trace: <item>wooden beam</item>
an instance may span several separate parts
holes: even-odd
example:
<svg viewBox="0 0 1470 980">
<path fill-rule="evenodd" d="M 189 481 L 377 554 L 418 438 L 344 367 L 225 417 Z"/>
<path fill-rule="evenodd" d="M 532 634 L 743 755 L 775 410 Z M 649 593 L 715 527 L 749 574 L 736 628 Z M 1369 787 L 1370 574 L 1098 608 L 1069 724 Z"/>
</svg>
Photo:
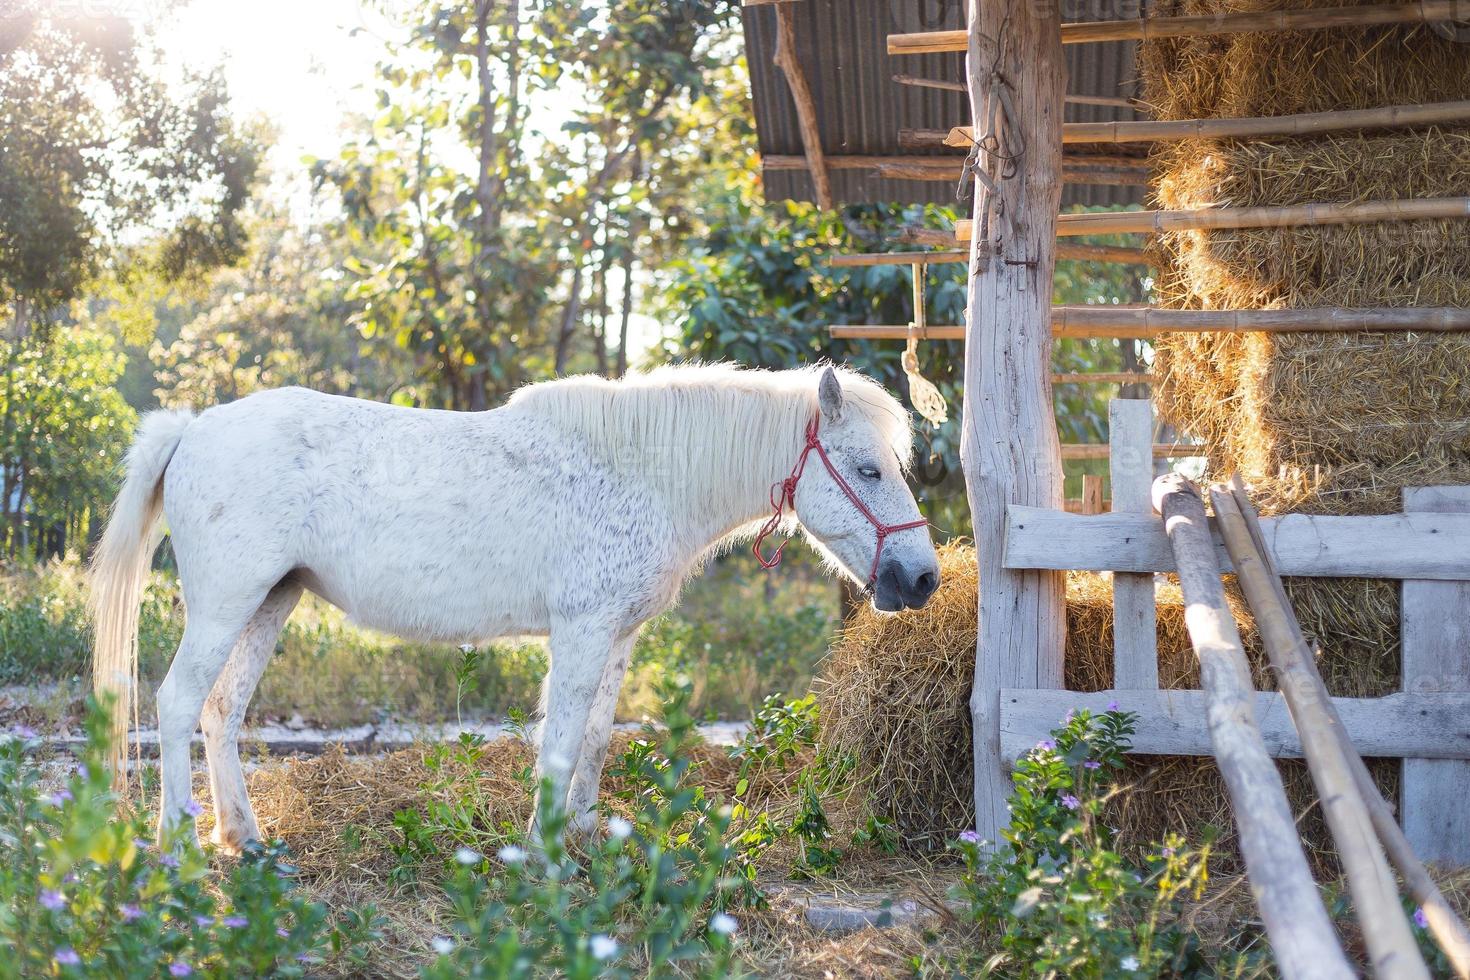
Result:
<svg viewBox="0 0 1470 980">
<path fill-rule="evenodd" d="M 1115 573 L 1113 579 L 1114 688 L 1143 690 L 1158 688 L 1158 667 L 1154 576 L 1150 573 Z M 1146 399 L 1114 399 L 1109 401 L 1109 450 L 1111 491 L 1114 511 L 1152 516 L 1150 494 L 1154 473 L 1155 453 L 1151 451 L 1154 425 L 1151 400 Z"/>
<path fill-rule="evenodd" d="M 778 3 L 776 7 L 777 23 L 777 41 L 773 59 L 775 65 L 782 71 L 792 95 L 805 152 L 805 161 L 813 183 L 817 206 L 823 210 L 832 210 L 834 206 L 826 160 L 822 145 L 816 109 L 796 48 L 793 10 L 789 3 Z"/>
<path fill-rule="evenodd" d="M 929 264 L 958 263 L 968 260 L 968 251 L 951 250 L 947 251 L 927 251 L 863 253 L 828 256 L 825 261 L 831 267 L 858 267 L 892 265 L 908 266 L 918 262 Z"/>
<path fill-rule="evenodd" d="M 1060 39 L 1059 6 L 1019 0 L 990 0 L 968 4 L 966 75 L 973 123 L 1003 115 L 997 143 L 980 154 L 980 166 L 998 173 L 992 187 L 974 180 L 974 215 L 991 215 L 989 240 L 972 244 L 967 294 L 968 328 L 965 346 L 961 454 L 978 561 L 976 660 L 971 699 L 976 830 L 983 839 L 998 843 L 1009 820 L 1007 801 L 1013 784 L 1000 750 L 1000 689 L 1061 687 L 1066 629 L 1065 576 L 1057 571 L 1008 570 L 1001 564 L 1007 501 L 1046 507 L 1062 507 L 1063 472 L 1048 375 L 1052 350 L 1048 327 L 1056 248 L 1055 224 L 1062 193 L 1061 127 L 1066 66 Z M 1008 162 L 1001 176 L 999 158 Z"/>
<path fill-rule="evenodd" d="M 1354 774 L 1352 749 L 1325 687 L 1310 662 L 1312 656 L 1279 579 L 1254 540 L 1234 490 L 1219 484 L 1210 493 L 1216 519 L 1215 524 L 1225 543 L 1295 726 L 1348 885 L 1356 918 L 1364 937 L 1373 976 L 1428 980 L 1429 974 L 1401 905 L 1396 883 Z"/>
<path fill-rule="evenodd" d="M 1470 0 L 1419 0 L 1415 2 L 1380 4 L 1338 8 L 1317 8 L 1171 17 L 1151 17 L 1123 20 L 1069 23 L 1059 26 L 1063 44 L 1183 37 L 1202 37 L 1266 31 L 1300 31 L 1347 27 L 1470 20 Z M 887 50 L 891 56 L 966 51 L 966 31 L 938 31 L 887 35 Z"/>
<path fill-rule="evenodd" d="M 1470 692 L 1470 571 L 1456 582 L 1430 581 L 1416 574 L 1404 582 L 1402 592 L 1402 682 L 1404 690 Z M 1425 860 L 1454 868 L 1470 864 L 1470 762 L 1448 763 L 1410 757 L 1404 762 L 1402 792 L 1404 832 L 1416 852 Z M 1406 519 L 1470 521 L 1470 487 L 1407 488 L 1402 495 Z M 1470 536 L 1441 537 L 1441 548 L 1453 541 L 1452 550 L 1465 555 Z"/>
<path fill-rule="evenodd" d="M 1198 690 L 1115 690 L 1087 693 L 1059 690 L 1008 689 L 1002 691 L 1002 748 L 1008 760 L 1018 758 L 1044 740 L 1069 710 L 1086 710 L 1099 715 L 1113 702 L 1119 710 L 1138 714 L 1138 729 L 1131 739 L 1131 754 L 1174 756 L 1209 756 L 1211 751 L 1204 693 Z M 1360 753 L 1368 757 L 1401 758 L 1411 753 L 1435 760 L 1470 759 L 1470 694 L 1399 692 L 1374 699 L 1332 698 L 1343 721 L 1344 730 Z M 1302 758 L 1301 743 L 1281 693 L 1256 692 L 1255 711 L 1268 754 L 1274 758 Z"/>
<path fill-rule="evenodd" d="M 1415 105 L 1401 105 L 1362 110 L 1346 110 L 1264 117 L 1196 119 L 1164 121 L 1117 121 L 1069 123 L 1063 127 L 1063 143 L 1120 144 L 1124 143 L 1170 141 L 1198 138 L 1241 138 L 1295 136 L 1354 130 L 1411 127 L 1470 120 L 1470 100 Z M 952 128 L 940 143 L 944 146 L 967 149 L 972 141 L 972 129 L 966 125 Z"/>
<path fill-rule="evenodd" d="M 877 176 L 892 179 L 923 181 L 957 181 L 962 174 L 963 160 L 957 157 L 885 156 L 844 155 L 823 157 L 827 170 L 874 170 Z M 1065 182 L 1088 185 L 1127 186 L 1147 186 L 1148 172 L 1146 165 L 1101 166 L 1085 163 L 1073 166 L 1064 161 L 1063 175 Z M 810 170 L 810 162 L 803 156 L 771 154 L 762 158 L 762 168 L 773 171 Z"/>
<path fill-rule="evenodd" d="M 1289 515 L 1261 520 L 1271 560 L 1280 573 L 1288 576 L 1420 579 L 1438 581 L 1470 581 L 1470 550 L 1456 543 L 1470 541 L 1470 514 L 1407 513 L 1370 516 Z M 1176 571 L 1161 520 L 1153 516 L 1121 513 L 1086 518 L 1045 508 L 1014 505 L 1008 508 L 1003 560 L 1007 567 L 1147 573 Z M 1227 571 L 1231 566 L 1222 545 L 1217 556 Z"/>
<path fill-rule="evenodd" d="M 1202 311 L 1106 306 L 1054 306 L 1051 333 L 1057 339 L 1131 338 L 1146 339 L 1169 333 L 1408 332 L 1461 332 L 1470 330 L 1470 308 L 1392 308 L 1367 310 L 1340 308 L 1284 310 Z M 850 339 L 907 339 L 907 325 L 829 325 L 830 337 Z M 929 340 L 952 340 L 964 338 L 963 327 L 953 325 L 930 325 L 921 338 Z"/>
<path fill-rule="evenodd" d="M 1204 455 L 1205 446 L 1181 442 L 1154 444 L 1149 448 L 1153 459 L 1184 458 Z M 1110 459 L 1110 444 L 1085 444 L 1073 443 L 1061 445 L 1062 458 L 1073 460 Z"/>
<path fill-rule="evenodd" d="M 1176 473 L 1154 481 L 1153 505 L 1161 514 L 1176 562 L 1185 604 L 1185 622 L 1200 665 L 1204 715 L 1208 722 L 1212 752 L 1228 790 L 1247 873 L 1280 971 L 1285 978 L 1348 978 L 1356 976 L 1344 956 L 1305 858 L 1280 776 L 1269 755 L 1257 721 L 1256 698 L 1243 646 L 1225 594 L 1202 500 L 1192 483 Z"/>
</svg>

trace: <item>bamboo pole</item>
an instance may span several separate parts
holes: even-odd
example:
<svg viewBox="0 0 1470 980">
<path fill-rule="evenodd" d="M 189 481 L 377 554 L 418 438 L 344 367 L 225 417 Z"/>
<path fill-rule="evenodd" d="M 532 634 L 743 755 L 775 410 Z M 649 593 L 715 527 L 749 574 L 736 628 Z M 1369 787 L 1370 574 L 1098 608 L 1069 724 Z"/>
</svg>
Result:
<svg viewBox="0 0 1470 980">
<path fill-rule="evenodd" d="M 957 156 L 945 157 L 844 155 L 823 157 L 823 164 L 827 170 L 874 170 L 878 176 L 891 179 L 926 181 L 958 181 L 963 173 L 963 160 Z M 1064 160 L 1063 177 L 1065 182 L 1074 184 L 1120 186 L 1147 186 L 1148 170 L 1144 165 L 1099 165 L 1087 162 L 1072 165 L 1070 160 Z M 812 164 L 804 155 L 772 154 L 762 158 L 763 169 L 772 171 L 809 170 Z"/>
<path fill-rule="evenodd" d="M 1254 690 L 1238 631 L 1227 604 L 1214 546 L 1199 493 L 1192 483 L 1176 473 L 1156 479 L 1151 498 L 1162 516 L 1177 563 L 1188 631 L 1201 668 L 1201 684 L 1207 700 L 1207 718 L 1216 761 L 1227 785 L 1247 871 L 1278 965 L 1286 978 L 1347 978 L 1355 975 L 1342 952 L 1307 864 L 1279 774 L 1266 750 L 1254 714 Z"/>
<path fill-rule="evenodd" d="M 826 262 L 831 267 L 858 267 L 892 265 L 911 265 L 918 260 L 928 264 L 959 263 L 967 261 L 969 252 L 957 250 L 947 251 L 927 251 L 862 253 L 828 256 Z"/>
<path fill-rule="evenodd" d="M 1062 44 L 1183 37 L 1201 37 L 1265 31 L 1297 31 L 1349 27 L 1465 20 L 1470 18 L 1470 3 L 1465 0 L 1420 0 L 1416 2 L 1363 5 L 1354 7 L 1297 9 L 1194 16 L 1155 17 L 1121 20 L 1061 24 Z M 889 34 L 886 47 L 889 55 L 908 55 L 965 51 L 965 31 L 935 31 L 906 34 Z"/>
<path fill-rule="evenodd" d="M 1052 307 L 1052 336 L 1061 339 L 1146 339 L 1169 333 L 1184 333 L 1407 332 L 1470 332 L 1470 308 L 1390 308 L 1368 309 L 1330 308 L 1287 310 L 1198 311 L 1120 306 L 1058 306 Z M 837 338 L 878 340 L 908 338 L 907 325 L 862 325 L 830 325 L 830 335 Z M 963 338 L 963 327 L 951 325 L 929 325 L 921 340 L 952 340 Z"/>
<path fill-rule="evenodd" d="M 1057 246 L 1057 259 L 1120 264 L 1153 265 L 1144 250 L 1124 247 L 1090 245 L 1060 241 Z M 902 265 L 911 264 L 913 253 L 897 252 L 861 253 L 828 257 L 829 264 L 842 267 L 897 264 Z M 898 237 L 914 244 L 950 244 L 953 240 L 953 233 L 934 229 L 908 229 Z M 967 262 L 968 252 L 952 249 L 923 253 L 924 261 L 932 264 Z M 921 239 L 917 237 L 919 232 L 932 233 Z"/>
<path fill-rule="evenodd" d="M 1109 459 L 1110 446 L 1106 444 L 1073 443 L 1061 445 L 1062 458 L 1075 460 Z M 1182 458 L 1205 455 L 1205 449 L 1203 445 L 1176 442 L 1153 444 L 1152 449 L 1152 456 L 1157 459 Z"/>
<path fill-rule="evenodd" d="M 1234 494 L 1222 485 L 1211 488 L 1216 522 L 1263 640 L 1302 746 L 1345 875 L 1375 977 L 1428 980 L 1428 973 L 1399 901 L 1397 888 L 1351 768 L 1342 729 L 1329 707 L 1330 699 L 1316 687 L 1304 664 L 1300 635 L 1290 608 L 1278 599 L 1260 553 L 1256 549 Z"/>
<path fill-rule="evenodd" d="M 1165 121 L 1116 121 L 1069 123 L 1063 126 L 1063 143 L 1114 144 L 1179 140 L 1197 138 L 1246 138 L 1272 136 L 1297 136 L 1349 130 L 1415 127 L 1470 119 L 1470 100 L 1414 105 L 1400 105 L 1369 109 L 1305 113 L 1270 117 L 1214 118 Z M 941 142 L 944 147 L 968 148 L 972 141 L 972 127 L 960 126 L 951 129 Z"/>
<path fill-rule="evenodd" d="M 1052 380 L 1054 384 L 1115 383 L 1120 384 L 1153 384 L 1156 380 L 1154 375 L 1142 372 L 1079 372 L 1075 373 L 1053 373 Z"/>
<path fill-rule="evenodd" d="M 1362 759 L 1345 736 L 1343 742 L 1358 790 L 1367 806 L 1373 825 L 1390 859 L 1401 874 L 1410 893 L 1423 909 L 1429 931 L 1446 955 L 1459 980 L 1470 980 L 1470 932 L 1454 911 L 1412 848 L 1390 805 L 1383 797 Z M 1286 622 L 1293 632 L 1285 653 L 1301 666 L 1293 675 L 1303 677 L 1309 685 L 1308 694 L 1325 705 L 1338 732 L 1345 732 L 1336 708 L 1316 668 L 1315 660 L 1294 616 L 1281 579 L 1275 568 L 1260 525 L 1258 515 L 1238 475 L 1231 478 L 1229 486 L 1255 551 L 1267 576 L 1277 610 L 1283 610 Z"/>
<path fill-rule="evenodd" d="M 823 210 L 831 210 L 834 205 L 825 154 L 822 146 L 816 107 L 796 50 L 793 7 L 788 3 L 780 3 L 776 5 L 777 27 L 777 39 L 773 61 L 785 77 L 793 99 L 804 149 L 806 163 L 812 179 L 817 205 Z"/>
<path fill-rule="evenodd" d="M 1058 236 L 1068 236 L 1131 233 L 1156 233 L 1192 230 L 1319 226 L 1387 221 L 1406 221 L 1436 219 L 1462 219 L 1470 217 L 1470 196 L 1395 201 L 1387 200 L 1346 204 L 1322 203 L 1276 207 L 1227 207 L 1174 210 L 1076 213 L 1060 215 L 1057 224 Z M 972 233 L 970 219 L 960 219 L 955 226 L 955 242 L 968 242 Z"/>
</svg>

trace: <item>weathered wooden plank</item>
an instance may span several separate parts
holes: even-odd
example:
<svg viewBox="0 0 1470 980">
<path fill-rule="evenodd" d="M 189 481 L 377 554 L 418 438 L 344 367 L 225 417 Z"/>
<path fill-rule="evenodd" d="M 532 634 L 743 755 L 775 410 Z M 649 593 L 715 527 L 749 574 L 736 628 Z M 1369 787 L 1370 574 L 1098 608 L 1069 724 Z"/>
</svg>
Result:
<svg viewBox="0 0 1470 980">
<path fill-rule="evenodd" d="M 1098 714 L 1111 706 L 1138 714 L 1138 729 L 1132 740 L 1132 753 L 1150 755 L 1209 756 L 1211 752 L 1204 692 L 1198 690 L 1110 691 L 1086 693 L 1063 690 L 1004 689 L 1001 693 L 1001 747 L 1008 761 L 1019 757 L 1047 736 L 1072 709 L 1084 709 Z M 1434 761 L 1470 759 L 1470 692 L 1425 693 L 1399 692 L 1374 699 L 1333 698 L 1334 703 L 1357 752 L 1366 757 L 1403 758 L 1410 752 Z M 1280 692 L 1258 692 L 1255 696 L 1255 713 L 1268 754 L 1277 758 L 1302 758 L 1301 743 Z"/>
<path fill-rule="evenodd" d="M 1193 484 L 1176 473 L 1155 480 L 1151 499 L 1162 516 L 1176 560 L 1185 606 L 1185 621 L 1199 665 L 1212 752 L 1228 790 L 1241 851 L 1256 901 L 1281 974 L 1288 979 L 1355 977 L 1340 945 L 1304 855 L 1280 776 L 1267 753 L 1257 720 L 1251 676 L 1237 627 L 1227 602 L 1202 500 Z"/>
<path fill-rule="evenodd" d="M 1016 0 L 970 4 L 966 69 L 973 124 L 1002 115 L 1008 120 L 993 145 L 981 149 L 978 166 L 997 175 L 990 185 L 976 178 L 974 213 L 983 230 L 970 245 L 961 453 L 978 560 L 978 622 L 975 671 L 970 706 L 973 725 L 975 828 L 982 838 L 996 842 L 1009 820 L 1010 773 L 999 753 L 999 690 L 1003 687 L 1060 687 L 1066 628 L 1065 577 L 1056 571 L 1009 571 L 1000 563 L 1008 502 L 1061 507 L 1063 474 L 1050 385 L 1050 302 L 1055 260 L 1057 215 L 1062 193 L 1061 126 L 1066 69 L 1061 46 L 1059 8 Z"/>
<path fill-rule="evenodd" d="M 1277 572 L 1285 576 L 1394 578 L 1445 581 L 1470 580 L 1470 514 L 1410 513 L 1394 515 L 1357 516 L 1287 515 L 1260 521 Z M 1160 518 L 1117 512 L 1116 502 L 1112 514 L 1090 516 L 1017 505 L 1008 508 L 1004 562 L 1006 567 L 1129 572 L 1168 572 L 1176 570 Z M 1216 533 L 1217 554 L 1225 570 L 1232 568 Z"/>
<path fill-rule="evenodd" d="M 1419 577 L 1404 581 L 1402 591 L 1402 684 L 1404 691 L 1470 691 L 1470 574 L 1464 574 L 1461 581 L 1426 581 Z M 1405 759 L 1402 788 L 1403 831 L 1420 857 L 1426 861 L 1460 868 L 1470 863 L 1470 763 L 1415 757 Z M 1470 486 L 1406 488 L 1403 501 L 1406 514 L 1419 517 L 1418 512 L 1470 514 Z M 1470 552 L 1470 536 L 1445 541 L 1441 546 L 1464 555 Z M 1427 737 L 1433 725 L 1426 724 L 1421 728 Z"/>
<path fill-rule="evenodd" d="M 1113 578 L 1114 687 L 1127 690 L 1149 690 L 1158 688 L 1155 595 L 1153 573 L 1117 573 Z M 1144 399 L 1112 399 L 1109 404 L 1110 475 L 1114 511 L 1152 516 L 1150 490 L 1153 478 L 1154 463 L 1152 449 L 1153 415 L 1151 401 Z"/>
</svg>

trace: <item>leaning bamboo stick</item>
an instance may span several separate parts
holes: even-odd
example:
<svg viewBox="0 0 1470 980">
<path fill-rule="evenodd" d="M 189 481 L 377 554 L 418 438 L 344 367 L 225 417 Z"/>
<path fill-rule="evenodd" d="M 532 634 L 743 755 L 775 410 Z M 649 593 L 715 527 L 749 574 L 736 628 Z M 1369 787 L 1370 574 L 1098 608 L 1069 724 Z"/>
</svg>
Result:
<svg viewBox="0 0 1470 980">
<path fill-rule="evenodd" d="M 1134 100 L 1124 97 L 1069 95 L 1063 99 L 1068 104 L 1124 108 L 1144 112 L 1146 108 Z M 902 74 L 893 74 L 890 79 L 895 83 L 919 87 L 958 92 L 968 92 L 967 86 L 962 83 Z M 761 2 L 774 2 L 774 0 L 761 0 Z"/>
<path fill-rule="evenodd" d="M 1462 219 L 1470 217 L 1470 197 L 1451 197 L 1402 200 L 1386 200 L 1355 203 L 1322 203 L 1275 207 L 1228 207 L 1175 210 L 1074 213 L 1059 215 L 1056 234 L 1066 236 L 1129 233 L 1156 233 L 1192 230 L 1319 226 L 1376 222 L 1439 219 Z M 955 241 L 969 242 L 974 222 L 966 219 L 955 223 Z"/>
<path fill-rule="evenodd" d="M 1259 630 L 1297 732 L 1345 875 L 1375 977 L 1428 979 L 1428 973 L 1399 901 L 1397 888 L 1351 768 L 1341 729 L 1306 670 L 1291 608 L 1280 603 L 1233 492 L 1221 485 L 1210 489 L 1216 522 Z"/>
<path fill-rule="evenodd" d="M 1087 444 L 1072 443 L 1061 445 L 1061 458 L 1075 460 L 1108 459 L 1112 447 L 1108 444 Z M 1179 442 L 1154 444 L 1152 448 L 1152 456 L 1157 459 L 1182 458 L 1204 455 L 1204 446 Z"/>
<path fill-rule="evenodd" d="M 1200 311 L 1118 306 L 1054 306 L 1052 310 L 1052 335 L 1058 339 L 1146 339 L 1169 333 L 1414 332 L 1470 332 L 1470 308 L 1403 308 L 1369 309 L 1327 308 L 1287 310 Z M 830 335 L 835 338 L 879 340 L 908 338 L 907 325 L 830 325 Z M 953 340 L 965 337 L 963 325 L 930 325 L 920 339 Z"/>
<path fill-rule="evenodd" d="M 811 178 L 818 207 L 825 211 L 833 209 L 834 203 L 830 183 L 829 168 L 822 144 L 816 108 L 804 71 L 796 51 L 794 13 L 789 3 L 782 3 L 777 6 L 777 37 L 773 62 L 785 77 L 795 107 L 807 165 Z"/>
<path fill-rule="evenodd" d="M 1180 584 L 1184 595 L 1186 625 L 1201 667 L 1201 683 L 1207 702 L 1207 718 L 1214 754 L 1229 791 L 1248 874 L 1278 965 L 1286 978 L 1346 978 L 1354 975 L 1338 942 L 1303 853 L 1279 773 L 1266 750 L 1255 718 L 1254 691 L 1240 637 L 1226 600 L 1214 546 L 1199 493 L 1192 483 L 1176 473 L 1154 480 L 1152 498 L 1161 515 L 1177 564 Z"/>
<path fill-rule="evenodd" d="M 1402 876 L 1410 893 L 1423 909 L 1428 929 L 1449 960 L 1459 980 L 1470 980 L 1470 932 L 1454 911 L 1416 854 L 1396 819 L 1392 808 L 1382 795 L 1362 759 L 1345 738 L 1344 743 L 1358 789 L 1367 805 L 1374 826 L 1391 860 Z M 1229 485 L 1257 553 L 1265 570 L 1278 607 L 1290 612 L 1291 607 L 1281 579 L 1274 566 L 1254 507 L 1239 477 L 1233 476 Z M 1315 660 L 1295 618 L 1292 614 L 1287 621 L 1294 631 L 1288 653 L 1298 660 L 1311 684 L 1310 694 L 1325 704 L 1338 731 L 1344 731 L 1336 708 L 1316 668 Z"/>
<path fill-rule="evenodd" d="M 1214 36 L 1263 31 L 1296 31 L 1348 27 L 1463 20 L 1470 19 L 1470 3 L 1465 0 L 1421 0 L 1417 2 L 1367 5 L 1353 7 L 1296 9 L 1193 16 L 1161 17 L 1061 24 L 1063 44 L 1165 38 Z M 887 35 L 887 51 L 892 56 L 966 51 L 968 38 L 965 30 L 953 30 Z"/>
<path fill-rule="evenodd" d="M 1400 105 L 1369 109 L 1319 112 L 1268 117 L 1218 118 L 1163 121 L 1116 121 L 1069 123 L 1063 126 L 1063 144 L 1091 143 L 1108 144 L 1181 140 L 1195 138 L 1246 138 L 1270 136 L 1298 136 L 1339 131 L 1422 126 L 1470 119 L 1470 99 L 1417 105 Z M 971 126 L 953 127 L 943 139 L 943 146 L 967 149 L 973 143 Z"/>
</svg>

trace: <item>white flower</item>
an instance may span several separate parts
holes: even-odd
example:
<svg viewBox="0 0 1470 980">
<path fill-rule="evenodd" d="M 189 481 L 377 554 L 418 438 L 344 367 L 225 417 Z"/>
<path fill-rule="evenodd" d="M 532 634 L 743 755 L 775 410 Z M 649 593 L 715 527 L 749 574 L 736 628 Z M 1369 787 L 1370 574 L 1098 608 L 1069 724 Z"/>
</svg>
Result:
<svg viewBox="0 0 1470 980">
<path fill-rule="evenodd" d="M 634 828 L 631 822 L 619 816 L 612 816 L 608 822 L 608 830 L 611 837 L 618 840 L 623 840 L 630 836 Z"/>
<path fill-rule="evenodd" d="M 712 917 L 710 921 L 710 929 L 715 932 L 726 936 L 734 934 L 738 928 L 738 921 L 732 916 L 722 912 Z"/>
<path fill-rule="evenodd" d="M 590 941 L 590 950 L 593 956 L 600 960 L 606 960 L 616 955 L 619 947 L 617 941 L 610 936 L 599 934 L 592 937 Z"/>
<path fill-rule="evenodd" d="M 1129 972 L 1137 972 L 1139 965 L 1137 957 L 1131 955 L 1124 958 L 1120 961 L 1120 966 L 1125 970 Z"/>
<path fill-rule="evenodd" d="M 507 845 L 500 848 L 497 854 L 498 859 L 503 863 L 510 865 L 517 864 L 523 862 L 528 856 L 525 849 L 514 845 Z"/>
<path fill-rule="evenodd" d="M 443 936 L 437 936 L 432 940 L 431 945 L 435 952 L 441 955 L 447 955 L 453 951 L 454 947 L 454 943 L 450 938 Z"/>
<path fill-rule="evenodd" d="M 473 849 L 466 847 L 459 847 L 455 853 L 455 859 L 460 865 L 470 866 L 479 863 L 482 859 L 482 855 Z"/>
</svg>

